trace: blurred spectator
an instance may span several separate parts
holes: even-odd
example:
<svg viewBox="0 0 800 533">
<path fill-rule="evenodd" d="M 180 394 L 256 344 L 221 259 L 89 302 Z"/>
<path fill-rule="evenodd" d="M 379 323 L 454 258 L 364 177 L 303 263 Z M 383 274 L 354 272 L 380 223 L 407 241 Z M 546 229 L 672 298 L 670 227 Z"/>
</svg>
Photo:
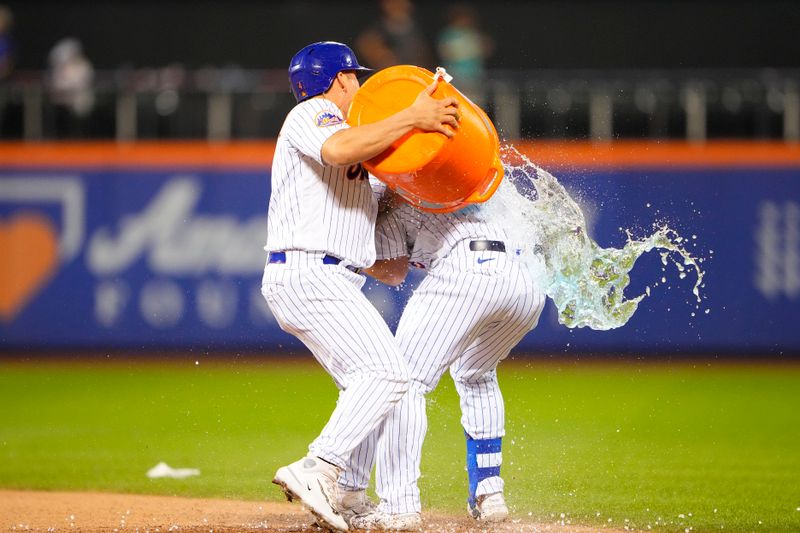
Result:
<svg viewBox="0 0 800 533">
<path fill-rule="evenodd" d="M 14 68 L 14 59 L 15 51 L 14 42 L 12 34 L 13 16 L 9 8 L 4 5 L 0 5 L 0 80 L 4 80 L 9 77 Z"/>
<path fill-rule="evenodd" d="M 13 126 L 9 127 L 9 123 L 14 123 L 13 116 L 14 112 L 10 108 L 9 103 L 11 96 L 6 84 L 7 80 L 10 78 L 15 66 L 15 45 L 12 34 L 13 16 L 9 8 L 4 5 L 0 5 L 0 137 L 4 138 L 14 130 Z"/>
<path fill-rule="evenodd" d="M 458 3 L 449 7 L 447 25 L 442 29 L 437 38 L 437 50 L 443 66 L 454 78 L 453 83 L 477 104 L 481 106 L 484 99 L 482 88 L 485 71 L 485 59 L 490 56 L 493 45 L 491 39 L 478 29 L 476 12 L 469 6 Z"/>
<path fill-rule="evenodd" d="M 362 32 L 356 40 L 356 45 L 359 57 L 363 57 L 365 66 L 375 69 L 382 69 L 392 65 L 401 64 L 408 64 L 421 66 L 432 70 L 435 66 L 432 62 L 432 56 L 429 44 L 417 26 L 412 16 L 413 6 L 411 0 L 380 0 L 382 15 L 377 22 Z"/>
<path fill-rule="evenodd" d="M 81 43 L 76 38 L 66 38 L 57 42 L 51 50 L 49 56 L 48 87 L 51 101 L 54 105 L 55 132 L 57 137 L 85 137 L 88 132 L 88 119 L 94 107 L 95 101 L 94 86 L 94 70 L 92 64 L 84 54 Z"/>
</svg>

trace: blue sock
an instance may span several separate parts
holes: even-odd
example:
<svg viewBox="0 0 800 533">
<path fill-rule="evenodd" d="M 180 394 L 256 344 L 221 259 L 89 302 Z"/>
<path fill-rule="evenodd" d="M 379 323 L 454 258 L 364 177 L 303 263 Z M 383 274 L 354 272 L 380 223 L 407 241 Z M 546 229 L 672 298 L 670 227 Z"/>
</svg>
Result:
<svg viewBox="0 0 800 533">
<path fill-rule="evenodd" d="M 470 435 L 465 432 L 467 451 L 467 467 L 469 483 L 469 495 L 468 502 L 472 508 L 476 503 L 476 492 L 478 485 L 482 480 L 500 475 L 500 466 L 482 467 L 478 467 L 478 455 L 485 454 L 497 453 L 501 452 L 501 446 L 502 438 L 486 439 L 473 439 Z"/>
</svg>

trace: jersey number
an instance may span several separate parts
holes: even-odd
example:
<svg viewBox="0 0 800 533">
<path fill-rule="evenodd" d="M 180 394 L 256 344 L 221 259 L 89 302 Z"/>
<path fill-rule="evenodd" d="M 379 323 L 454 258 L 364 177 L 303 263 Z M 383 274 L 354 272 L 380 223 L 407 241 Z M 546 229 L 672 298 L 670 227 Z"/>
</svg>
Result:
<svg viewBox="0 0 800 533">
<path fill-rule="evenodd" d="M 364 180 L 368 179 L 368 172 L 364 169 L 360 163 L 351 166 L 347 168 L 346 174 L 348 179 L 353 180 L 357 179 Z"/>
</svg>

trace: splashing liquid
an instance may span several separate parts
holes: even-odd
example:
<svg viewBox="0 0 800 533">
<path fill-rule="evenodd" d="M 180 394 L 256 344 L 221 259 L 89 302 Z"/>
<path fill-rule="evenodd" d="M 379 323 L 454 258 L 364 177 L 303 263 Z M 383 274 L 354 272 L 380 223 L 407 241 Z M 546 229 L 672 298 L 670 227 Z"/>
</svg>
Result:
<svg viewBox="0 0 800 533">
<path fill-rule="evenodd" d="M 503 220 L 512 240 L 519 244 L 520 254 L 539 284 L 556 305 L 560 323 L 570 328 L 587 327 L 596 330 L 606 330 L 620 327 L 630 319 L 643 299 L 650 294 L 650 286 L 643 294 L 628 299 L 623 294 L 630 281 L 629 274 L 638 258 L 652 250 L 659 250 L 663 266 L 672 262 L 678 270 L 680 278 L 684 278 L 688 269 L 697 274 L 693 292 L 699 305 L 701 301 L 700 291 L 704 274 L 700 266 L 702 259 L 692 256 L 684 247 L 685 239 L 666 225 L 654 225 L 654 232 L 648 237 L 636 239 L 626 230 L 627 241 L 623 248 L 602 248 L 587 235 L 585 218 L 580 208 L 554 176 L 536 165 L 512 146 L 504 145 L 501 150 L 506 176 L 497 192 L 482 208 L 489 219 Z"/>
</svg>

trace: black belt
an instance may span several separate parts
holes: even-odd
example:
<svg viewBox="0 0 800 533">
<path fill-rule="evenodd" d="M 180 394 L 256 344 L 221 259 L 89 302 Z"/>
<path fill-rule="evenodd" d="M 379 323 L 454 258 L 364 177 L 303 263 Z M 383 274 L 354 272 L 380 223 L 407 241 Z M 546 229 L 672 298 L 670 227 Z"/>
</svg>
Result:
<svg viewBox="0 0 800 533">
<path fill-rule="evenodd" d="M 505 244 L 501 241 L 485 240 L 475 240 L 470 242 L 470 251 L 485 251 L 506 252 Z"/>
<path fill-rule="evenodd" d="M 286 251 L 279 251 L 277 252 L 270 252 L 268 256 L 268 263 L 275 264 L 286 264 Z M 337 265 L 341 263 L 342 259 L 329 254 L 327 254 L 322 257 L 322 264 L 332 264 Z M 351 265 L 347 265 L 345 268 L 357 274 L 361 272 L 361 268 Z"/>
</svg>

